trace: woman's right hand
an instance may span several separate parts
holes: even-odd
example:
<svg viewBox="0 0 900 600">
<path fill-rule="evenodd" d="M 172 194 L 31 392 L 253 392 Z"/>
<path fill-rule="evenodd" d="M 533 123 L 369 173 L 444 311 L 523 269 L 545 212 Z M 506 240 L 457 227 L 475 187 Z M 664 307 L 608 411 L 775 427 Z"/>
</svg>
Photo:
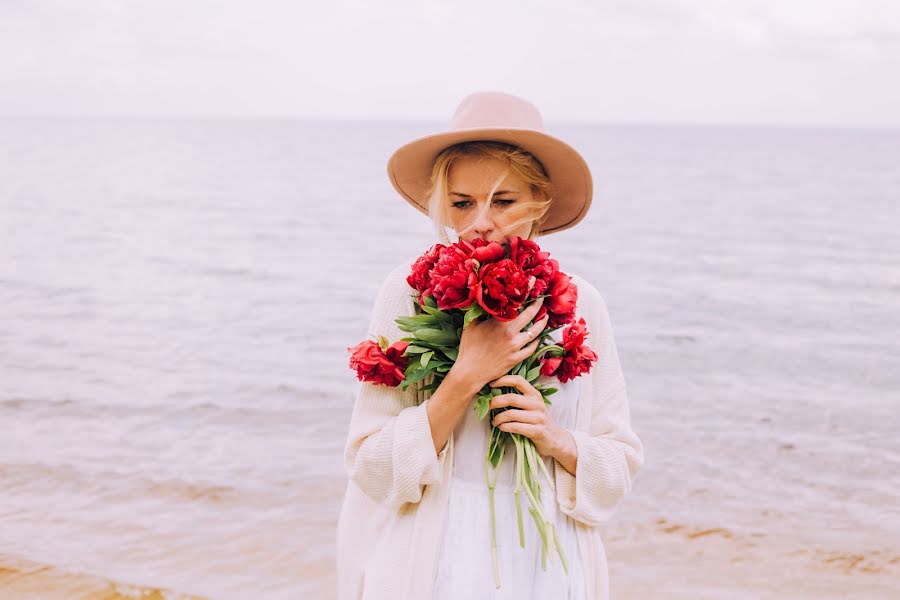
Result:
<svg viewBox="0 0 900 600">
<path fill-rule="evenodd" d="M 539 335 L 547 323 L 549 316 L 546 312 L 543 318 L 533 324 L 528 330 L 522 331 L 523 327 L 535 316 L 543 303 L 543 296 L 534 301 L 512 320 L 504 322 L 494 318 L 472 321 L 462 332 L 457 359 L 451 369 L 479 389 L 489 382 L 506 374 L 517 364 L 523 361 L 535 351 L 539 343 Z"/>
</svg>

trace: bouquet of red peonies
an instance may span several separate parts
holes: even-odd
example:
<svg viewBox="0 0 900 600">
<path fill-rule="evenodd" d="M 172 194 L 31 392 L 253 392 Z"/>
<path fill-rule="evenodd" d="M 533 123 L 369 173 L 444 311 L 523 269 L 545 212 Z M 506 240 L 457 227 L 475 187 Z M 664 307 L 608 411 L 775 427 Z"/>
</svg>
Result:
<svg viewBox="0 0 900 600">
<path fill-rule="evenodd" d="M 558 388 L 534 383 L 540 375 L 553 376 L 563 383 L 589 371 L 598 357 L 584 342 L 588 333 L 584 319 L 574 320 L 578 291 L 570 277 L 559 270 L 558 262 L 533 241 L 513 236 L 506 245 L 478 238 L 449 245 L 436 244 L 413 263 L 407 282 L 416 292 L 414 316 L 396 318 L 397 327 L 412 335 L 393 342 L 381 336 L 376 340 L 365 340 L 351 349 L 350 367 L 357 372 L 358 380 L 382 385 L 406 387 L 419 381 L 423 391 L 434 392 L 457 359 L 462 331 L 475 319 L 513 320 L 537 298 L 544 298 L 543 304 L 528 326 L 548 315 L 548 320 L 534 353 L 511 369 L 510 374 L 523 376 L 539 392 L 547 406 L 553 403 L 548 399 Z M 492 532 L 491 541 L 496 586 L 500 586 L 496 552 L 494 493 L 498 470 L 509 442 L 515 447 L 515 496 L 520 546 L 525 547 L 519 491 L 523 490 L 530 503 L 529 511 L 542 538 L 542 566 L 545 570 L 548 550 L 555 547 L 567 574 L 567 563 L 553 524 L 545 515 L 540 499 L 539 475 L 543 476 L 550 488 L 555 489 L 545 464 L 529 437 L 501 430 L 492 424 L 485 466 L 491 513 Z M 489 410 L 492 397 L 516 391 L 513 387 L 485 385 L 476 396 L 475 409 L 482 420 L 490 413 L 492 423 L 495 416 L 510 407 Z M 561 345 L 547 339 L 553 332 L 564 326 Z"/>
</svg>

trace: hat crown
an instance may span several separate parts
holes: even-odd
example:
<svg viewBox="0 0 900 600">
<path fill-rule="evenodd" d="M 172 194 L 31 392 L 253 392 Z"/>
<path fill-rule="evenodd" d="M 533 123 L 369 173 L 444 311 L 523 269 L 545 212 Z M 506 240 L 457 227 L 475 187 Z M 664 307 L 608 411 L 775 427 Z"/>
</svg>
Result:
<svg viewBox="0 0 900 600">
<path fill-rule="evenodd" d="M 542 116 L 536 106 L 527 100 L 511 94 L 500 92 L 486 91 L 470 94 L 461 101 L 449 123 L 449 130 L 458 130 L 482 128 L 497 128 L 530 129 L 544 132 L 544 126 Z"/>
</svg>

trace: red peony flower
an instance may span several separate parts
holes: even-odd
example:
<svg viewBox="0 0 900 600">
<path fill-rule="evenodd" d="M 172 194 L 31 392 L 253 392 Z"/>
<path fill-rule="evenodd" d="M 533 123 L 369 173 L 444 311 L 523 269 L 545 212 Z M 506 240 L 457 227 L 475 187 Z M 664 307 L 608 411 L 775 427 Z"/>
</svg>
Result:
<svg viewBox="0 0 900 600">
<path fill-rule="evenodd" d="M 537 321 L 543 318 L 544 314 L 549 313 L 549 318 L 546 327 L 551 329 L 573 322 L 578 295 L 577 286 L 572 282 L 570 277 L 561 271 L 557 271 L 553 276 L 547 291 L 548 295 L 533 320 Z"/>
<path fill-rule="evenodd" d="M 588 333 L 584 319 L 579 317 L 579 320 L 563 330 L 562 343 L 565 352 L 563 356 L 556 357 L 550 356 L 543 360 L 540 373 L 546 376 L 555 375 L 563 383 L 590 371 L 593 362 L 598 359 L 597 354 L 584 343 Z"/>
<path fill-rule="evenodd" d="M 438 259 L 430 273 L 431 285 L 430 295 L 434 296 L 438 309 L 445 310 L 454 308 L 465 309 L 475 301 L 475 293 L 478 286 L 478 279 L 473 259 L 466 255 L 473 249 L 454 244 L 442 251 Z"/>
<path fill-rule="evenodd" d="M 488 242 L 482 238 L 476 238 L 472 244 L 476 246 L 471 257 L 478 261 L 480 265 L 496 262 L 504 258 L 505 249 L 499 242 Z"/>
<path fill-rule="evenodd" d="M 478 273 L 479 282 L 476 288 L 476 300 L 487 313 L 502 321 L 510 321 L 518 315 L 528 295 L 528 278 L 515 262 L 509 259 L 501 260 L 481 266 Z"/>
<path fill-rule="evenodd" d="M 539 359 L 541 365 L 540 374 L 546 376 L 550 376 L 555 374 L 563 360 L 563 356 L 548 356 L 545 354 Z"/>
<path fill-rule="evenodd" d="M 529 294 L 529 298 L 533 298 L 545 293 L 553 277 L 559 270 L 558 262 L 550 257 L 550 253 L 541 251 L 539 245 L 532 241 L 513 235 L 510 239 L 510 259 L 516 262 L 526 275 L 534 278 Z"/>
<path fill-rule="evenodd" d="M 424 254 L 417 259 L 412 266 L 411 272 L 407 277 L 407 283 L 419 293 L 419 303 L 422 304 L 424 296 L 431 295 L 431 281 L 430 272 L 439 258 L 442 250 L 447 247 L 439 243 L 433 246 Z"/>
<path fill-rule="evenodd" d="M 564 349 L 568 352 L 573 350 L 583 345 L 588 334 L 585 320 L 582 316 L 578 321 L 574 322 L 568 327 L 563 330 L 562 343 Z"/>
<path fill-rule="evenodd" d="M 504 246 L 496 242 L 490 242 L 483 238 L 478 237 L 471 241 L 461 240 L 447 247 L 447 251 L 453 252 L 465 258 L 473 258 L 482 264 L 489 262 L 495 262 L 504 257 Z"/>
<path fill-rule="evenodd" d="M 387 347 L 387 340 L 382 339 L 386 347 L 383 351 L 379 343 L 372 340 L 364 340 L 354 347 L 346 349 L 351 353 L 349 364 L 351 369 L 355 369 L 359 380 L 394 387 L 400 384 L 405 378 L 405 370 L 410 358 L 402 356 L 410 342 L 406 341 L 399 341 Z"/>
</svg>

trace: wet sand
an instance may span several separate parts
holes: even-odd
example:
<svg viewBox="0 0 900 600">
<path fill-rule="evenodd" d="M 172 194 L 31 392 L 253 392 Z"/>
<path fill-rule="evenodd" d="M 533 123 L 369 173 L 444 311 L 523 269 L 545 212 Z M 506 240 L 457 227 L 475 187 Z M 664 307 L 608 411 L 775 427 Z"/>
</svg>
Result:
<svg viewBox="0 0 900 600">
<path fill-rule="evenodd" d="M 70 572 L 50 566 L 33 563 L 12 557 L 0 555 L 0 600 L 177 600 L 211 600 L 205 597 L 180 593 L 170 590 L 111 581 L 105 578 L 82 573 Z"/>
<path fill-rule="evenodd" d="M 869 600 L 896 600 L 900 587 L 900 551 L 886 547 L 854 550 L 834 550 L 793 548 L 789 540 L 778 539 L 764 533 L 739 534 L 723 527 L 705 528 L 676 523 L 660 517 L 653 527 L 615 528 L 616 539 L 606 543 L 610 567 L 612 599 L 617 600 L 667 599 L 672 600 L 760 600 L 777 599 L 808 600 L 828 598 L 857 598 Z"/>
</svg>

